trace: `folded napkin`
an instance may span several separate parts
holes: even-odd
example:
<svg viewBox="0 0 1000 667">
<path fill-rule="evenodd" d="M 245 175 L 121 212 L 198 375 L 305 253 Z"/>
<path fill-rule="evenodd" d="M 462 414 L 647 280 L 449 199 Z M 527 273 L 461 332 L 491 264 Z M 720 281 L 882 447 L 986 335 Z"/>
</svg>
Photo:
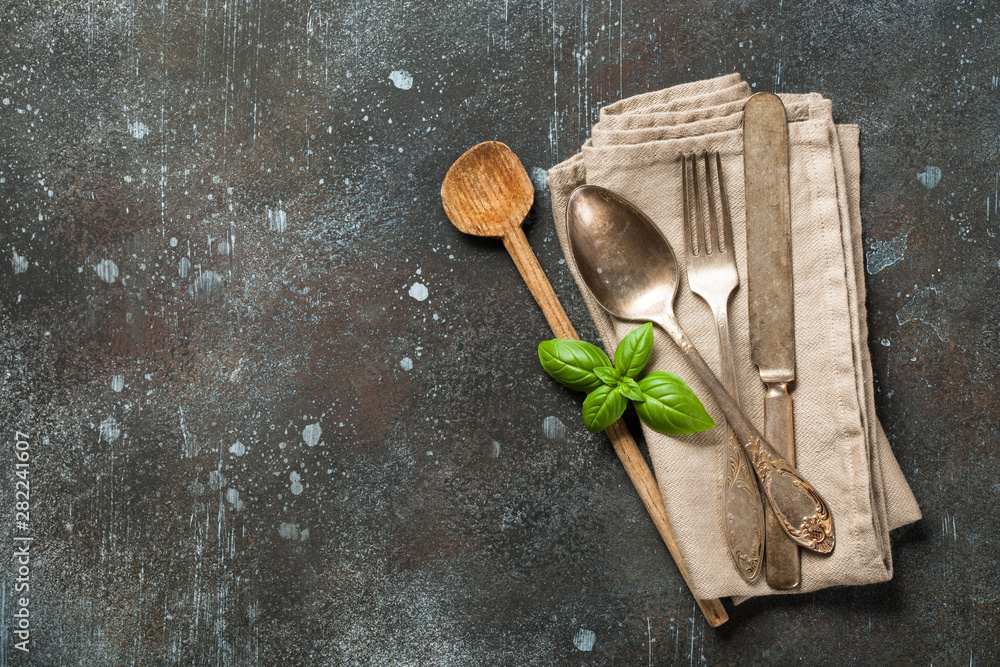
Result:
<svg viewBox="0 0 1000 667">
<path fill-rule="evenodd" d="M 837 542 L 833 555 L 822 556 L 802 550 L 802 593 L 836 585 L 857 585 L 889 580 L 893 574 L 889 530 L 919 520 L 920 511 L 875 414 L 872 372 L 868 351 L 860 212 L 860 160 L 857 127 L 833 123 L 831 102 L 818 94 L 780 95 L 788 114 L 797 380 L 792 386 L 797 470 L 823 495 L 833 513 Z M 764 386 L 749 355 L 741 108 L 752 91 L 737 73 L 632 97 L 605 107 L 582 151 L 548 171 L 556 229 L 567 261 L 609 354 L 636 323 L 613 318 L 587 293 L 567 246 L 565 209 L 571 190 L 584 183 L 604 186 L 631 201 L 656 223 L 674 248 L 682 278 L 675 305 L 677 318 L 713 370 L 719 372 L 717 333 L 710 310 L 687 286 L 682 226 L 681 155 L 694 152 L 719 151 L 730 201 L 737 262 L 742 283 L 730 301 L 730 324 L 736 376 L 742 409 L 762 431 Z M 725 431 L 720 427 L 690 436 L 669 436 L 643 428 L 660 489 L 697 598 L 744 597 L 782 592 L 770 588 L 762 577 L 748 585 L 735 570 L 726 547 L 721 512 Z M 724 417 L 684 356 L 665 332 L 655 330 L 655 353 L 647 370 L 667 370 L 685 378 L 720 426 Z"/>
</svg>

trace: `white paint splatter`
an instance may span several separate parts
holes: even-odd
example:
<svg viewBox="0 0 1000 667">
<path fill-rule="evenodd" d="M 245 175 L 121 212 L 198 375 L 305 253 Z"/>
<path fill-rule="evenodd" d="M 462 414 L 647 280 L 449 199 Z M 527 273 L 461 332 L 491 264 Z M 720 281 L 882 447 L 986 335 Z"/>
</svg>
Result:
<svg viewBox="0 0 1000 667">
<path fill-rule="evenodd" d="M 866 268 L 868 273 L 873 275 L 903 259 L 907 247 L 908 231 L 903 231 L 898 235 L 886 241 L 874 239 L 869 242 L 869 249 L 866 255 Z"/>
<path fill-rule="evenodd" d="M 178 240 L 176 237 L 172 237 L 169 239 L 169 243 L 170 247 L 176 247 L 178 244 Z"/>
<path fill-rule="evenodd" d="M 401 368 L 405 371 L 410 371 L 413 367 L 413 361 L 409 357 L 405 357 L 400 360 L 400 364 Z"/>
<path fill-rule="evenodd" d="M 13 249 L 12 265 L 15 274 L 19 274 L 23 273 L 28 269 L 29 263 L 26 257 L 19 255 L 15 249 Z"/>
<path fill-rule="evenodd" d="M 186 278 L 190 269 L 191 265 L 190 260 L 186 257 L 182 257 L 178 265 L 178 273 L 181 278 Z"/>
<path fill-rule="evenodd" d="M 306 426 L 303 430 L 302 435 L 303 441 L 310 447 L 316 446 L 319 442 L 322 434 L 322 428 L 318 422 Z"/>
<path fill-rule="evenodd" d="M 587 652 L 592 651 L 596 640 L 596 634 L 590 630 L 581 628 L 573 638 L 573 644 L 578 650 Z"/>
<path fill-rule="evenodd" d="M 942 297 L 941 291 L 938 287 L 931 285 L 916 293 L 895 315 L 900 326 L 910 321 L 919 321 L 929 326 L 942 342 L 950 342 L 945 328 L 945 316 L 948 310 L 948 305 Z"/>
<path fill-rule="evenodd" d="M 423 301 L 427 299 L 429 293 L 427 288 L 424 284 L 417 282 L 411 286 L 408 292 L 410 296 L 418 301 Z"/>
<path fill-rule="evenodd" d="M 303 491 L 303 487 L 301 483 L 301 477 L 299 473 L 292 471 L 289 476 L 291 482 L 290 486 L 290 490 L 293 495 L 300 495 Z"/>
<path fill-rule="evenodd" d="M 121 432 L 117 421 L 113 416 L 109 416 L 102 421 L 100 425 L 100 438 L 109 443 L 113 442 L 119 438 Z"/>
<path fill-rule="evenodd" d="M 567 431 L 565 424 L 555 416 L 547 416 L 543 422 L 543 432 L 546 437 L 550 439 L 561 440 L 565 439 Z"/>
<path fill-rule="evenodd" d="M 242 510 L 245 506 L 244 502 L 240 499 L 240 495 L 238 490 L 234 488 L 229 488 L 226 493 L 226 500 L 237 510 Z"/>
<path fill-rule="evenodd" d="M 935 166 L 927 166 L 923 172 L 917 174 L 917 178 L 921 185 L 928 189 L 934 188 L 939 182 L 942 176 L 942 172 L 940 168 Z"/>
<path fill-rule="evenodd" d="M 403 90 L 408 90 L 412 88 L 413 82 L 413 77 L 407 70 L 396 70 L 390 73 L 389 78 L 396 87 Z"/>
<path fill-rule="evenodd" d="M 287 229 L 288 216 L 286 211 L 279 209 L 273 210 L 268 207 L 267 210 L 267 214 L 270 230 L 281 233 Z"/>
<path fill-rule="evenodd" d="M 229 447 L 229 452 L 237 456 L 243 456 L 247 451 L 246 446 L 237 439 L 234 444 Z"/>
<path fill-rule="evenodd" d="M 137 140 L 141 140 L 150 133 L 150 128 L 140 121 L 136 121 L 128 123 L 128 129 L 131 135 Z"/>
<path fill-rule="evenodd" d="M 119 274 L 119 270 L 115 262 L 111 260 L 104 259 L 94 267 L 94 270 L 101 279 L 110 284 L 115 282 Z"/>
<path fill-rule="evenodd" d="M 112 376 L 111 387 L 116 393 L 120 393 L 124 387 L 124 375 L 118 374 Z"/>
<path fill-rule="evenodd" d="M 309 536 L 309 532 L 308 528 L 300 528 L 298 524 L 282 522 L 279 527 L 279 532 L 280 536 L 287 539 L 305 541 Z"/>
<path fill-rule="evenodd" d="M 188 290 L 191 297 L 197 301 L 209 304 L 214 303 L 222 299 L 225 291 L 225 284 L 223 279 L 220 275 L 213 271 L 206 271 L 197 277 Z"/>
<path fill-rule="evenodd" d="M 229 380 L 234 383 L 239 381 L 241 377 L 242 373 L 243 366 L 246 360 L 246 356 L 243 356 L 238 360 L 234 369 L 230 372 L 229 376 Z"/>
<path fill-rule="evenodd" d="M 543 193 L 549 189 L 547 178 L 547 171 L 539 167 L 533 167 L 531 171 L 531 177 L 535 190 Z"/>
</svg>

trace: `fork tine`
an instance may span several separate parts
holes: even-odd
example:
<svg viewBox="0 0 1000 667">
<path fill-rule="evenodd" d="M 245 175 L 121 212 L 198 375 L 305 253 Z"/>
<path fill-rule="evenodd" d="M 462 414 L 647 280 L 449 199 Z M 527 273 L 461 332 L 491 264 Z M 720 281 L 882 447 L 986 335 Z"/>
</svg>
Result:
<svg viewBox="0 0 1000 667">
<path fill-rule="evenodd" d="M 708 213 L 707 220 L 702 221 L 708 231 L 706 241 L 711 253 L 719 251 L 719 244 L 718 223 L 716 210 L 715 190 L 710 159 L 711 154 L 706 152 L 703 156 L 705 175 L 705 188 L 706 192 Z"/>
<path fill-rule="evenodd" d="M 721 202 L 721 210 L 723 225 L 723 244 L 721 248 L 721 252 L 730 252 L 734 248 L 733 241 L 731 220 L 727 194 L 721 164 L 721 157 L 717 152 L 715 155 Z"/>
<path fill-rule="evenodd" d="M 683 224 L 684 240 L 687 253 L 692 254 L 696 254 L 696 249 L 693 242 L 692 233 L 691 198 L 689 190 L 690 186 L 688 176 L 688 155 L 682 155 L 682 183 L 683 205 Z"/>
<path fill-rule="evenodd" d="M 704 224 L 705 217 L 702 207 L 703 203 L 699 185 L 700 178 L 698 171 L 698 155 L 691 155 L 692 164 L 693 190 L 695 208 L 695 218 L 694 225 L 697 239 L 696 254 L 707 254 L 706 239 Z"/>
</svg>

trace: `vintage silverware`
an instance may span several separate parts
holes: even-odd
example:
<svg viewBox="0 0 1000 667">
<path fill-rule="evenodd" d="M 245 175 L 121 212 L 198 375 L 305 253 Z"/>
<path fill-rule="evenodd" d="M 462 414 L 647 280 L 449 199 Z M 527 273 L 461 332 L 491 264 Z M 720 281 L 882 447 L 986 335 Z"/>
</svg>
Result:
<svg viewBox="0 0 1000 667">
<path fill-rule="evenodd" d="M 723 384 L 738 404 L 738 398 L 729 332 L 728 301 L 739 284 L 739 279 L 734 250 L 729 206 L 719 153 L 705 153 L 682 157 L 683 220 L 686 256 L 686 274 L 691 291 L 702 298 L 712 311 L 718 334 L 721 372 Z M 758 488 L 748 458 L 727 421 L 722 500 L 723 528 L 730 554 L 739 573 L 748 582 L 754 581 L 760 573 L 764 546 L 764 512 Z"/>
<path fill-rule="evenodd" d="M 647 216 L 610 190 L 586 184 L 572 193 L 567 208 L 568 232 L 573 259 L 587 287 L 601 306 L 617 317 L 628 320 L 652 321 L 666 331 L 686 355 L 722 410 L 751 459 L 763 493 L 788 533 L 799 545 L 819 553 L 830 553 L 834 547 L 834 528 L 829 508 L 816 490 L 768 444 L 746 417 L 679 326 L 672 307 L 678 284 L 676 259 L 668 242 Z"/>
<path fill-rule="evenodd" d="M 761 379 L 767 387 L 764 403 L 764 435 L 791 466 L 795 463 L 792 400 L 787 386 L 795 380 L 795 346 L 791 244 L 788 136 L 786 114 L 780 98 L 770 92 L 752 95 L 745 105 L 743 121 L 747 251 L 747 278 L 751 359 L 757 364 Z M 801 584 L 799 551 L 797 545 L 783 534 L 778 517 L 772 512 L 768 512 L 766 522 L 766 581 L 775 589 L 796 589 Z"/>
<path fill-rule="evenodd" d="M 521 226 L 534 198 L 533 185 L 516 155 L 503 143 L 492 141 L 478 144 L 459 157 L 446 174 L 441 190 L 442 203 L 450 220 L 461 232 L 482 237 L 501 238 L 555 335 L 560 338 L 579 339 L 575 331 L 528 243 Z M 689 576 L 675 539 L 658 486 L 652 473 L 623 420 L 618 420 L 605 431 L 684 580 L 690 589 Z M 695 599 L 710 626 L 717 627 L 728 621 L 728 615 L 720 599 Z"/>
</svg>

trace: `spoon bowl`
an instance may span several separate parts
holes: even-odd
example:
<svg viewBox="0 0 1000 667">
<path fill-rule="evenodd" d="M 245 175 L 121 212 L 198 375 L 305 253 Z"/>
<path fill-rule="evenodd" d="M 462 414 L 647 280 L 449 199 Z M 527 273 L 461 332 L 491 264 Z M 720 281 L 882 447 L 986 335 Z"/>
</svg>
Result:
<svg viewBox="0 0 1000 667">
<path fill-rule="evenodd" d="M 495 238 L 505 238 L 511 231 L 520 227 L 534 200 L 533 185 L 520 161 L 510 148 L 501 142 L 487 141 L 476 145 L 459 157 L 449 169 L 442 184 L 441 195 L 445 212 L 455 227 L 466 234 Z"/>
<path fill-rule="evenodd" d="M 671 247 L 651 220 L 628 202 L 611 191 L 592 185 L 578 187 L 572 194 L 567 207 L 569 214 L 568 237 L 577 266 L 590 290 L 604 309 L 624 320 L 656 320 L 665 310 L 671 310 L 678 286 L 677 262 Z"/>
<path fill-rule="evenodd" d="M 833 521 L 828 506 L 818 493 L 758 432 L 679 326 L 672 307 L 678 284 L 677 262 L 669 243 L 652 221 L 634 206 L 613 192 L 596 186 L 586 185 L 574 191 L 567 206 L 567 226 L 573 258 L 588 289 L 605 310 L 622 319 L 651 321 L 661 326 L 684 352 L 722 410 L 741 444 L 749 455 L 763 493 L 786 533 L 798 544 L 817 553 L 831 553 L 835 544 Z"/>
</svg>

